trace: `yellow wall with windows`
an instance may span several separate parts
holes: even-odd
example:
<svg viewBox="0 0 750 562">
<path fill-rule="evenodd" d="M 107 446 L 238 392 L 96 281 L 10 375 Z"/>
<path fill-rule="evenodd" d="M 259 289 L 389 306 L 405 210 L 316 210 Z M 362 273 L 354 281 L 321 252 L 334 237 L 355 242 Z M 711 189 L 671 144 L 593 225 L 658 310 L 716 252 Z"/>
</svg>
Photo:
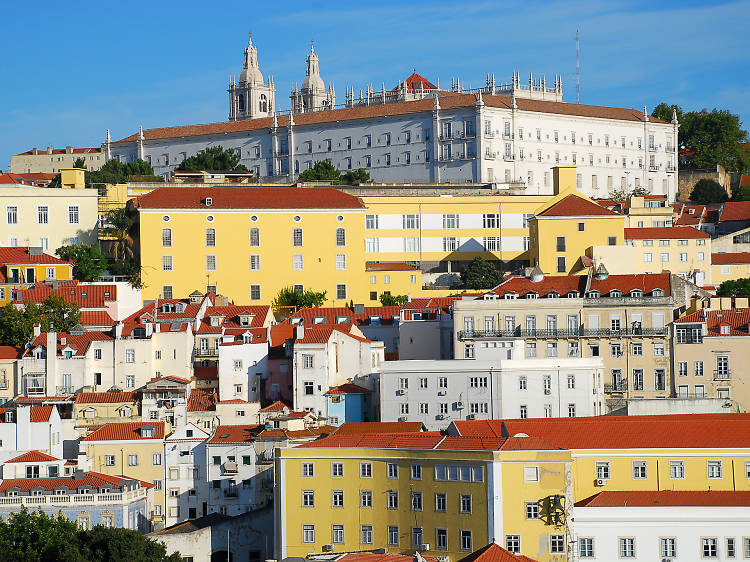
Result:
<svg viewBox="0 0 750 562">
<path fill-rule="evenodd" d="M 75 425 L 76 429 L 81 436 L 87 435 L 90 431 L 90 426 L 98 426 L 104 423 L 115 422 L 119 422 L 136 421 L 140 420 L 139 411 L 139 405 L 137 401 L 124 401 L 109 403 L 83 403 L 75 405 Z M 130 416 L 125 416 L 126 411 L 129 407 L 130 412 Z"/>
<path fill-rule="evenodd" d="M 378 300 L 383 293 L 388 292 L 393 296 L 404 295 L 411 295 L 412 297 L 429 296 L 444 296 L 448 294 L 447 290 L 442 292 L 433 290 L 427 291 L 423 290 L 422 281 L 422 274 L 421 270 L 413 270 L 375 271 L 367 270 L 366 275 L 369 293 L 368 301 L 372 306 Z"/>
<path fill-rule="evenodd" d="M 0 284 L 0 305 L 7 304 L 13 300 L 13 290 L 18 289 L 23 290 L 33 283 L 53 279 L 64 281 L 72 280 L 72 264 L 3 264 L 2 269 L 6 278 L 6 283 Z M 18 270 L 18 283 L 10 283 L 13 270 Z M 48 277 L 48 269 L 54 269 L 54 277 Z M 29 274 L 29 270 L 33 270 L 33 280 Z"/>
<path fill-rule="evenodd" d="M 720 285 L 723 281 L 733 280 L 750 277 L 750 264 L 746 263 L 742 263 L 740 264 L 711 264 L 710 269 L 710 282 L 715 285 Z M 707 261 L 711 255 L 707 254 Z"/>
</svg>

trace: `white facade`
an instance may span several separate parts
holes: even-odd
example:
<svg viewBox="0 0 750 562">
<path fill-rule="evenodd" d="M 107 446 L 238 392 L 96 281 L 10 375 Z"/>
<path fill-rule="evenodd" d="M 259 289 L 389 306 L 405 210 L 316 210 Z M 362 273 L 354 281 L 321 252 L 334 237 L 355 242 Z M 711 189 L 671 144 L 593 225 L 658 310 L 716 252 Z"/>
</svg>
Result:
<svg viewBox="0 0 750 562">
<path fill-rule="evenodd" d="M 229 121 L 267 117 L 273 115 L 275 104 L 275 87 L 272 77 L 265 81 L 259 67 L 257 49 L 253 44 L 250 36 L 244 52 L 244 59 L 243 70 L 238 81 L 231 80 L 228 91 L 230 106 Z"/>
<path fill-rule="evenodd" d="M 218 363 L 219 397 L 221 401 L 238 399 L 247 402 L 258 402 L 261 397 L 261 388 L 268 376 L 268 342 L 254 343 L 234 342 L 234 336 L 228 336 L 229 341 L 219 345 L 218 350 Z M 253 333 L 248 333 L 249 337 L 248 341 L 252 341 Z"/>
<path fill-rule="evenodd" d="M 166 492 L 166 527 L 188 519 L 193 519 L 205 515 L 203 511 L 203 505 L 207 500 L 209 485 L 204 475 L 206 470 L 205 459 L 205 442 L 209 434 L 192 424 L 187 424 L 176 429 L 165 441 L 166 476 L 165 480 Z"/>
<path fill-rule="evenodd" d="M 221 444 L 206 442 L 207 482 L 209 486 L 208 495 L 208 513 L 221 513 L 227 515 L 237 515 L 261 506 L 258 500 L 262 476 L 258 476 L 257 462 L 257 456 L 254 439 L 246 442 Z M 221 429 L 230 426 L 219 426 L 215 435 L 220 436 Z"/>
<path fill-rule="evenodd" d="M 600 358 L 516 359 L 470 360 L 423 360 L 385 362 L 381 368 L 381 421 L 420 421 L 431 430 L 444 429 L 453 420 L 480 419 L 564 417 L 601 415 L 603 411 L 603 365 Z"/>
<path fill-rule="evenodd" d="M 582 544 L 582 539 L 591 539 L 594 557 L 576 556 L 576 560 L 631 560 L 635 562 L 646 561 L 715 560 L 720 561 L 747 558 L 749 550 L 748 525 L 750 518 L 750 506 L 699 506 L 606 507 L 573 507 L 572 514 L 578 545 Z M 662 539 L 673 539 L 675 556 L 664 555 Z M 624 559 L 621 555 L 621 547 L 629 548 L 629 538 L 633 541 L 633 555 Z M 709 542 L 706 548 L 716 545 L 716 555 L 704 557 L 704 540 Z M 734 556 L 729 556 L 730 545 L 727 541 L 734 541 Z M 628 541 L 628 545 L 620 545 L 623 540 Z"/>
<path fill-rule="evenodd" d="M 39 421 L 31 421 L 47 415 L 40 415 L 35 412 L 47 412 L 44 408 L 36 406 L 24 407 L 19 406 L 15 410 L 9 409 L 0 414 L 0 463 L 23 453 L 33 450 L 38 450 L 57 458 L 63 458 L 62 424 L 57 408 L 53 406 L 47 418 Z M 34 415 L 31 410 L 35 409 Z"/>
<path fill-rule="evenodd" d="M 298 337 L 293 346 L 293 373 L 294 411 L 309 410 L 320 416 L 326 416 L 327 403 L 325 394 L 329 388 L 348 382 L 353 382 L 371 390 L 377 390 L 372 373 L 377 373 L 384 362 L 384 346 L 382 342 L 364 340 L 362 333 L 354 326 L 350 326 L 351 334 L 332 329 L 326 342 L 318 343 L 301 343 L 304 339 Z M 300 325 L 294 329 L 303 334 L 306 328 Z"/>
</svg>

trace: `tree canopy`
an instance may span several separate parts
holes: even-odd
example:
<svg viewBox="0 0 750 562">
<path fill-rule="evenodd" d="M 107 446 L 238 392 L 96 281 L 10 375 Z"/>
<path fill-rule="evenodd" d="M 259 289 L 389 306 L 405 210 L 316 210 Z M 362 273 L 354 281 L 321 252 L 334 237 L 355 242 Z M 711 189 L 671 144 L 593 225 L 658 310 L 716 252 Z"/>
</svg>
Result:
<svg viewBox="0 0 750 562">
<path fill-rule="evenodd" d="M 216 145 L 199 151 L 196 155 L 186 158 L 177 168 L 178 171 L 242 171 L 247 172 L 248 170 L 244 165 L 240 163 L 240 158 L 236 151 L 232 149 L 224 149 L 221 145 Z"/>
<path fill-rule="evenodd" d="M 80 530 L 76 524 L 62 515 L 48 516 L 40 511 L 30 512 L 24 507 L 20 512 L 11 513 L 6 519 L 0 519 L 0 549 L 3 553 L 3 560 L 31 562 L 101 562 L 111 561 L 148 562 L 180 562 L 183 558 L 176 552 L 168 555 L 164 545 L 134 530 L 96 526 L 90 530 Z"/>
<path fill-rule="evenodd" d="M 717 289 L 717 296 L 743 296 L 750 297 L 750 278 L 739 278 L 741 279 L 730 280 L 722 282 Z"/>
<path fill-rule="evenodd" d="M 316 162 L 312 168 L 304 170 L 298 175 L 298 180 L 302 182 L 328 181 L 334 184 L 339 184 L 354 185 L 364 183 L 371 181 L 369 173 L 364 169 L 350 170 L 344 173 L 337 169 L 329 159 Z"/>
<path fill-rule="evenodd" d="M 720 203 L 728 200 L 728 196 L 726 190 L 716 181 L 704 178 L 696 182 L 696 183 L 690 195 L 690 201 L 696 203 L 703 204 Z"/>
<path fill-rule="evenodd" d="M 402 306 L 408 299 L 408 295 L 392 295 L 389 293 L 382 293 L 379 299 L 382 306 Z"/>
<path fill-rule="evenodd" d="M 68 260 L 73 262 L 73 277 L 80 281 L 96 281 L 107 269 L 107 264 L 105 258 L 97 247 L 88 245 L 69 245 L 57 248 L 56 253 L 61 259 Z"/>
<path fill-rule="evenodd" d="M 77 158 L 76 158 L 73 164 L 73 168 L 86 169 L 85 158 L 83 157 L 79 157 Z"/>
<path fill-rule="evenodd" d="M 272 303 L 274 307 L 294 307 L 295 309 L 304 308 L 314 308 L 322 306 L 326 300 L 326 291 L 318 292 L 311 290 L 306 290 L 302 292 L 296 290 L 292 287 L 286 287 L 281 289 Z"/>
<path fill-rule="evenodd" d="M 55 294 L 51 294 L 38 305 L 33 302 L 25 302 L 23 311 L 18 309 L 10 302 L 0 309 L 0 345 L 7 345 L 17 347 L 21 347 L 30 342 L 33 337 L 34 325 L 39 323 L 42 332 L 54 331 L 59 332 L 68 332 L 80 322 L 80 308 L 74 303 L 69 303 Z"/>
<path fill-rule="evenodd" d="M 629 197 L 633 196 L 640 197 L 646 195 L 650 193 L 647 188 L 641 187 L 636 187 L 631 191 L 624 189 L 616 190 L 612 191 L 609 195 L 612 200 L 619 202 L 623 202 L 627 201 Z"/>
<path fill-rule="evenodd" d="M 148 181 L 159 180 L 162 178 L 154 176 L 154 171 L 150 163 L 140 159 L 133 162 L 123 163 L 118 160 L 114 159 L 108 161 L 98 170 L 86 172 L 86 186 L 96 183 L 104 183 L 108 184 L 121 183 L 127 183 L 132 176 L 136 176 L 140 179 Z"/>
<path fill-rule="evenodd" d="M 472 289 L 489 289 L 498 285 L 502 279 L 502 273 L 490 262 L 479 256 L 473 259 L 460 273 L 462 282 L 465 288 Z"/>
<path fill-rule="evenodd" d="M 679 106 L 661 103 L 654 108 L 652 115 L 666 121 L 671 121 L 675 110 L 680 124 L 678 136 L 679 146 L 694 152 L 687 165 L 696 169 L 715 169 L 717 163 L 729 171 L 746 172 L 750 167 L 750 155 L 743 145 L 748 139 L 747 132 L 741 128 L 742 124 L 738 115 L 724 109 L 719 109 L 684 112 Z"/>
</svg>

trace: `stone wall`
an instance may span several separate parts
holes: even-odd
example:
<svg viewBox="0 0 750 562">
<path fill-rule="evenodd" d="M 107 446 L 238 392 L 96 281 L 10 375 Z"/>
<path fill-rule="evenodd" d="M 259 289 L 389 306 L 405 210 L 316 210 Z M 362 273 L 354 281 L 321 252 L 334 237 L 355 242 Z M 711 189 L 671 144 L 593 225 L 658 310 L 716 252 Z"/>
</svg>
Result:
<svg viewBox="0 0 750 562">
<path fill-rule="evenodd" d="M 693 188 L 698 181 L 702 179 L 707 179 L 716 181 L 726 189 L 729 195 L 731 193 L 732 181 L 732 174 L 727 172 L 722 166 L 718 165 L 715 170 L 703 170 L 681 169 L 679 170 L 677 201 L 688 201 Z"/>
</svg>

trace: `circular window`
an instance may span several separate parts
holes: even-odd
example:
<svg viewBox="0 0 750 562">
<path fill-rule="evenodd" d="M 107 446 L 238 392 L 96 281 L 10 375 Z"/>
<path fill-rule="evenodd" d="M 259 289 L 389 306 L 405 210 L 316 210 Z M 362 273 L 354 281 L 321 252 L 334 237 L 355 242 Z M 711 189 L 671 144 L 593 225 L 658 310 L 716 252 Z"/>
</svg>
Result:
<svg viewBox="0 0 750 562">
<path fill-rule="evenodd" d="M 213 222 L 214 218 L 214 216 L 212 215 L 208 215 L 206 218 L 207 221 L 209 222 Z"/>
<path fill-rule="evenodd" d="M 250 220 L 254 222 L 258 220 L 258 216 L 256 215 L 252 215 Z"/>
<path fill-rule="evenodd" d="M 162 218 L 163 221 L 165 222 L 169 222 L 170 218 L 170 216 L 168 215 L 164 215 Z"/>
<path fill-rule="evenodd" d="M 336 217 L 337 221 L 342 222 L 344 219 L 343 215 L 339 215 Z"/>
<path fill-rule="evenodd" d="M 299 215 L 295 215 L 293 218 L 294 221 L 297 222 L 301 221 L 301 216 Z"/>
</svg>

